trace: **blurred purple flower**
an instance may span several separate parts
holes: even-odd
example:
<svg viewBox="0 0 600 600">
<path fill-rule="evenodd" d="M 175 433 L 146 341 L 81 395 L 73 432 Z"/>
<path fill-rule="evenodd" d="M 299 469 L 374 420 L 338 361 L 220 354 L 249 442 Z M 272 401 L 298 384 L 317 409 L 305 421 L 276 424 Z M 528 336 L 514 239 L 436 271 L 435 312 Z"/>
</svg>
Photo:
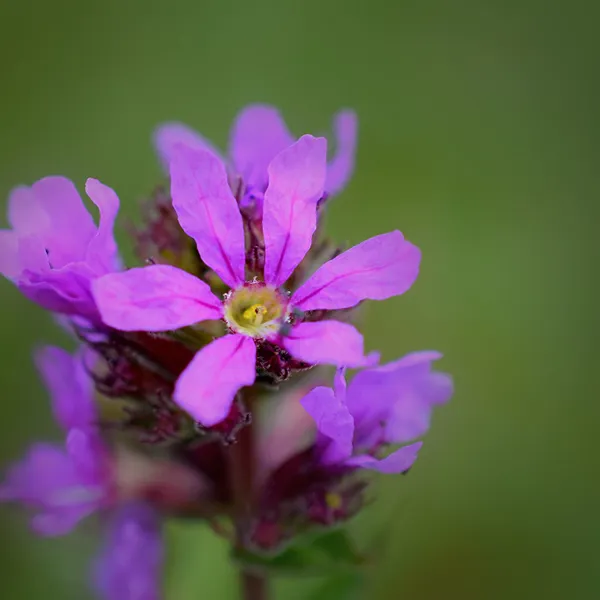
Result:
<svg viewBox="0 0 600 600">
<path fill-rule="evenodd" d="M 159 600 L 162 596 L 161 583 L 163 560 L 163 547 L 160 530 L 160 517 L 148 504 L 140 503 L 125 504 L 112 515 L 107 539 L 94 568 L 93 580 L 100 597 L 104 600 Z"/>
<path fill-rule="evenodd" d="M 374 237 L 352 248 L 321 266 L 290 298 L 283 287 L 309 249 L 316 226 L 318 201 L 322 197 L 326 178 L 326 140 L 306 135 L 277 155 L 268 165 L 269 183 L 264 198 L 262 226 L 265 244 L 264 282 L 246 281 L 244 228 L 239 207 L 230 189 L 224 165 L 213 153 L 180 146 L 171 151 L 171 179 L 173 204 L 182 228 L 195 241 L 201 258 L 231 289 L 224 301 L 215 296 L 206 283 L 183 270 L 168 265 L 155 265 L 107 275 L 92 282 L 93 294 L 105 325 L 124 331 L 168 331 L 208 320 L 225 319 L 231 334 L 217 339 L 199 351 L 176 382 L 174 400 L 203 425 L 210 426 L 226 418 L 237 390 L 254 382 L 256 375 L 256 342 L 268 340 L 284 348 L 292 357 L 306 363 L 356 367 L 372 364 L 372 357 L 364 356 L 362 336 L 352 325 L 334 320 L 302 321 L 302 312 L 320 309 L 348 309 L 367 299 L 382 300 L 406 292 L 417 277 L 421 252 L 397 231 Z"/>
<path fill-rule="evenodd" d="M 90 282 L 97 277 L 118 269 L 119 259 L 112 230 L 119 207 L 119 200 L 113 190 L 94 179 L 87 179 L 86 192 L 100 210 L 100 224 L 96 227 L 73 183 L 66 178 L 54 176 L 39 180 L 30 187 L 21 186 L 13 190 L 8 201 L 8 219 L 12 229 L 0 230 L 0 272 L 15 283 L 23 294 L 46 309 L 70 315 L 76 315 L 92 319 L 97 318 L 97 313 L 90 289 Z"/>
<path fill-rule="evenodd" d="M 281 152 L 293 144 L 296 139 L 289 131 L 279 112 L 272 106 L 258 104 L 248 106 L 239 113 L 233 125 L 230 136 L 228 158 L 224 159 L 219 151 L 200 135 L 181 123 L 167 123 L 156 129 L 154 136 L 154 142 L 165 171 L 169 173 L 171 161 L 177 152 L 176 147 L 182 144 L 192 149 L 208 151 L 225 162 L 231 175 L 241 177 L 245 187 L 242 202 L 242 207 L 255 202 L 257 210 L 261 211 L 263 197 L 269 182 L 268 168 L 272 160 Z M 334 117 L 333 126 L 335 137 L 336 154 L 327 164 L 324 192 L 328 196 L 336 195 L 344 188 L 351 176 L 354 168 L 357 134 L 357 118 L 352 110 L 342 110 Z"/>
<path fill-rule="evenodd" d="M 0 500 L 22 503 L 37 513 L 32 520 L 33 529 L 43 535 L 62 535 L 71 530 L 80 520 L 99 509 L 108 502 L 111 491 L 111 468 L 109 455 L 100 438 L 95 425 L 96 416 L 93 402 L 91 381 L 85 372 L 80 355 L 73 356 L 58 348 L 46 347 L 37 354 L 37 364 L 50 391 L 54 416 L 66 435 L 65 447 L 56 444 L 38 443 L 32 445 L 23 459 L 10 467 L 5 480 L 0 486 Z"/>
<path fill-rule="evenodd" d="M 309 392 L 300 402 L 315 421 L 318 432 L 317 444 L 320 449 L 322 460 L 328 464 L 360 467 L 387 473 L 403 472 L 409 469 L 415 461 L 422 442 L 416 442 L 393 451 L 384 458 L 380 458 L 381 450 L 390 445 L 404 444 L 424 435 L 429 427 L 430 418 L 434 406 L 448 402 L 453 392 L 452 380 L 449 375 L 432 371 L 431 363 L 442 356 L 437 352 L 417 352 L 383 366 L 360 371 L 347 387 L 343 370 L 339 370 L 335 377 L 334 388 L 318 387 Z"/>
</svg>

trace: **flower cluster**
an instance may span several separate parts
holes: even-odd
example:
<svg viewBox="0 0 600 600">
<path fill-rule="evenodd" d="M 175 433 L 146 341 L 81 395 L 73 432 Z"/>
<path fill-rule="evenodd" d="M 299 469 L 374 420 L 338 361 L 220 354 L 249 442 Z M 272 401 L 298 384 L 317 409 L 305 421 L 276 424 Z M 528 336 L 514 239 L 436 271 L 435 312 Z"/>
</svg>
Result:
<svg viewBox="0 0 600 600">
<path fill-rule="evenodd" d="M 145 206 L 143 223 L 130 230 L 142 266 L 125 268 L 112 232 L 120 203 L 115 192 L 95 179 L 88 180 L 85 191 L 101 213 L 96 226 L 71 181 L 52 176 L 13 191 L 7 204 L 10 229 L 0 231 L 0 270 L 27 297 L 58 316 L 80 345 L 74 355 L 57 348 L 43 349 L 36 362 L 50 393 L 54 417 L 65 433 L 65 445 L 37 444 L 8 472 L 0 491 L 0 499 L 21 502 L 34 512 L 33 528 L 42 535 L 63 535 L 87 515 L 98 512 L 111 524 L 108 539 L 92 577 L 100 597 L 110 600 L 150 600 L 160 597 L 160 523 L 169 514 L 202 517 L 225 536 L 235 531 L 236 545 L 257 552 L 275 552 L 300 532 L 346 520 L 363 505 L 367 470 L 404 474 L 414 464 L 434 406 L 448 401 L 453 389 L 449 376 L 431 370 L 436 352 L 417 352 L 381 367 L 378 353 L 365 354 L 362 336 L 352 323 L 364 300 L 384 300 L 407 292 L 417 277 L 421 252 L 398 231 L 378 235 L 342 252 L 322 235 L 322 217 L 331 198 L 342 190 L 353 171 L 357 128 L 354 113 L 344 110 L 334 120 L 336 155 L 327 160 L 327 139 L 306 134 L 295 140 L 274 108 L 250 105 L 236 117 L 226 158 L 197 133 L 175 122 L 157 129 L 154 141 L 171 188 L 159 187 Z M 245 490 L 236 482 L 237 460 L 245 460 L 253 475 Z M 240 493 L 247 495 L 243 515 L 238 511 Z M 346 369 L 359 370 L 346 385 Z M 235 451 L 243 443 L 247 457 Z M 333 368 L 333 388 L 326 386 Z"/>
</svg>

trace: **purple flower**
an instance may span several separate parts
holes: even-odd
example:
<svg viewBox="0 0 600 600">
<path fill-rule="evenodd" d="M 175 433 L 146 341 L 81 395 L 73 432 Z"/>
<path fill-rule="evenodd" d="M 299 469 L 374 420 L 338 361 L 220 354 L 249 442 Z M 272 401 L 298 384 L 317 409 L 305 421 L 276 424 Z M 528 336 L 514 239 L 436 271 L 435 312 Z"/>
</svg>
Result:
<svg viewBox="0 0 600 600">
<path fill-rule="evenodd" d="M 255 203 L 259 212 L 269 179 L 268 168 L 272 160 L 281 152 L 293 144 L 295 139 L 289 131 L 279 112 L 274 107 L 258 104 L 248 106 L 239 113 L 232 128 L 227 159 L 223 159 L 217 149 L 200 135 L 181 123 L 168 123 L 161 126 L 155 132 L 154 141 L 165 170 L 169 172 L 172 160 L 177 152 L 176 147 L 181 144 L 196 150 L 208 151 L 228 165 L 228 170 L 233 177 L 240 176 L 245 186 L 242 207 Z M 336 154 L 327 165 L 324 191 L 327 196 L 336 195 L 342 190 L 350 178 L 354 168 L 357 132 L 357 118 L 352 110 L 342 110 L 334 118 L 333 126 L 336 142 Z"/>
<path fill-rule="evenodd" d="M 107 539 L 94 569 L 94 584 L 102 600 L 158 600 L 162 597 L 161 586 L 161 577 L 163 562 L 163 546 L 160 533 L 160 521 L 158 515 L 148 504 L 135 503 L 125 505 L 113 514 Z"/>
<path fill-rule="evenodd" d="M 449 375 L 432 371 L 431 363 L 441 357 L 438 352 L 417 352 L 383 366 L 360 371 L 347 387 L 342 369 L 336 374 L 334 388 L 318 387 L 309 392 L 300 402 L 315 421 L 318 432 L 318 443 L 324 463 L 360 467 L 387 473 L 405 472 L 415 461 L 422 442 L 418 442 L 399 448 L 384 458 L 379 458 L 382 449 L 388 445 L 404 444 L 424 435 L 428 428 L 433 407 L 449 400 L 453 390 L 452 381 Z"/>
<path fill-rule="evenodd" d="M 62 177 L 47 177 L 36 182 L 30 187 L 21 186 L 13 190 L 8 201 L 8 219 L 12 229 L 0 231 L 0 272 L 15 283 L 23 294 L 46 309 L 70 315 L 77 315 L 92 319 L 97 318 L 97 313 L 90 289 L 90 282 L 95 278 L 117 269 L 119 264 L 116 244 L 113 235 L 113 228 L 120 201 L 113 190 L 94 179 L 87 179 L 86 192 L 100 210 L 100 223 L 97 227 L 72 182 Z"/>
<path fill-rule="evenodd" d="M 224 419 L 239 388 L 252 384 L 256 376 L 256 342 L 268 340 L 282 347 L 294 358 L 305 363 L 357 367 L 372 362 L 363 352 L 363 338 L 352 325 L 334 320 L 304 321 L 297 315 L 316 309 L 344 309 L 353 307 L 366 298 L 380 300 L 404 293 L 413 283 L 418 273 L 420 251 L 396 231 L 374 237 L 350 249 L 323 265 L 290 297 L 283 287 L 309 249 L 316 226 L 318 201 L 322 197 L 326 179 L 326 140 L 306 135 L 277 155 L 268 166 L 269 184 L 264 196 L 262 225 L 265 244 L 264 281 L 246 281 L 244 227 L 238 205 L 230 189 L 224 165 L 213 153 L 179 146 L 172 154 L 171 179 L 173 204 L 183 230 L 195 240 L 201 259 L 232 289 L 221 301 L 205 282 L 173 266 L 155 265 L 107 275 L 93 282 L 93 292 L 104 324 L 125 331 L 168 331 L 207 320 L 224 319 L 231 334 L 217 339 L 199 351 L 176 382 L 174 400 L 203 425 L 210 426 Z"/>
<path fill-rule="evenodd" d="M 107 451 L 101 441 L 95 426 L 95 414 L 91 384 L 82 364 L 80 355 L 72 356 L 59 348 L 47 347 L 39 352 L 37 358 L 38 366 L 51 394 L 53 411 L 57 421 L 66 433 L 65 447 L 56 444 L 38 443 L 31 446 L 24 458 L 9 469 L 5 480 L 0 487 L 0 500 L 22 503 L 35 512 L 32 522 L 34 530 L 43 535 L 61 535 L 67 533 L 82 519 L 105 505 L 109 500 L 111 489 L 111 466 Z"/>
</svg>

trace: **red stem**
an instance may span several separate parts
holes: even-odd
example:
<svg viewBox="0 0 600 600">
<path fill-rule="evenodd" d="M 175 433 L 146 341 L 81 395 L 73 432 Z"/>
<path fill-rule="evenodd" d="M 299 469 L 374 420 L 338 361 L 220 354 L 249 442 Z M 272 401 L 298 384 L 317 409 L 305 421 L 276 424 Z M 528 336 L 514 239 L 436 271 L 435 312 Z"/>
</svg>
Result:
<svg viewBox="0 0 600 600">
<path fill-rule="evenodd" d="M 254 422 L 238 431 L 237 439 L 230 449 L 230 464 L 235 505 L 236 547 L 242 551 L 245 546 L 245 538 L 252 515 L 256 497 L 255 492 L 256 456 L 254 433 Z M 266 576 L 245 569 L 240 566 L 240 581 L 243 600 L 268 600 L 268 582 Z M 251 410 L 250 400 L 246 400 L 246 406 Z"/>
</svg>

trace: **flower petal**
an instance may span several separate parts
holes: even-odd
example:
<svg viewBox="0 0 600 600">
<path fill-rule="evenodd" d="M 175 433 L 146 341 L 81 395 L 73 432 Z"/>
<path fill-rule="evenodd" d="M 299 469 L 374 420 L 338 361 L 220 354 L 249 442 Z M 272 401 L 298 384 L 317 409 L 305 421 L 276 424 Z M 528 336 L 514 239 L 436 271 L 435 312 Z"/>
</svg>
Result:
<svg viewBox="0 0 600 600">
<path fill-rule="evenodd" d="M 317 443 L 323 450 L 322 460 L 329 464 L 343 463 L 352 455 L 353 443 L 354 423 L 353 419 L 345 405 L 342 398 L 337 397 L 333 390 L 327 387 L 317 387 L 308 393 L 300 402 L 309 415 L 314 419 L 320 436 Z"/>
<path fill-rule="evenodd" d="M 329 196 L 337 195 L 344 188 L 351 176 L 354 169 L 358 126 L 357 117 L 354 111 L 349 110 L 345 110 L 340 112 L 335 116 L 334 123 L 334 131 L 336 139 L 336 152 L 334 158 L 328 163 L 325 190 Z"/>
<path fill-rule="evenodd" d="M 240 335 L 227 335 L 217 339 L 199 351 L 177 380 L 173 397 L 176 403 L 196 420 L 206 426 L 216 425 L 226 417 L 237 392 L 241 387 L 253 384 L 256 376 L 256 348 L 252 338 Z"/>
<path fill-rule="evenodd" d="M 34 183 L 31 189 L 38 203 L 38 209 L 44 212 L 48 219 L 48 228 L 37 232 L 44 244 L 49 261 L 53 268 L 60 268 L 69 263 L 83 260 L 89 243 L 96 233 L 96 227 L 92 218 L 73 183 L 64 177 L 53 176 L 44 178 Z M 35 215 L 35 221 L 42 219 L 41 215 Z"/>
<path fill-rule="evenodd" d="M 22 270 L 18 252 L 19 243 L 17 234 L 13 231 L 9 230 L 0 230 L 0 273 L 7 278 L 12 280 L 18 278 Z"/>
<path fill-rule="evenodd" d="M 316 214 L 317 204 L 323 193 L 326 171 L 326 139 L 305 135 L 292 145 L 284 150 L 273 159 L 268 168 L 269 185 L 264 197 L 263 210 L 263 230 L 265 242 L 265 282 L 278 286 L 286 281 L 309 249 L 316 226 Z"/>
<path fill-rule="evenodd" d="M 110 272 L 119 268 L 118 248 L 114 236 L 114 226 L 120 203 L 117 195 L 113 190 L 96 179 L 89 178 L 86 183 L 86 193 L 98 208 L 100 213 L 100 217 L 97 232 L 90 242 L 87 249 L 87 259 L 93 269 L 100 274 Z"/>
<path fill-rule="evenodd" d="M 209 152 L 189 149 L 182 146 L 178 146 L 171 162 L 171 190 L 174 208 L 181 226 L 186 233 L 195 240 L 202 260 L 216 272 L 226 284 L 233 288 L 244 282 L 245 268 L 245 244 L 242 218 L 236 201 L 230 190 L 225 169 L 222 162 Z"/>
<path fill-rule="evenodd" d="M 360 455 L 352 458 L 346 463 L 349 465 L 372 470 L 387 474 L 402 473 L 410 469 L 416 460 L 423 442 L 418 442 L 411 445 L 403 447 L 395 451 L 385 458 L 380 459 L 367 455 Z"/>
<path fill-rule="evenodd" d="M 369 239 L 355 246 L 321 266 L 293 295 L 291 301 L 294 306 L 303 310 L 326 309 L 341 309 L 353 307 L 364 299 L 381 300 L 401 294 L 408 290 L 418 275 L 420 259 L 420 252 L 418 248 L 405 240 L 401 232 L 393 231 Z"/>
<path fill-rule="evenodd" d="M 271 106 L 258 104 L 249 106 L 240 112 L 232 128 L 229 153 L 234 166 L 238 174 L 242 176 L 244 183 L 252 189 L 265 190 L 268 181 L 267 168 L 276 155 L 295 142 L 278 110 Z"/>
<path fill-rule="evenodd" d="M 108 535 L 101 553 L 94 566 L 93 580 L 102 600 L 158 600 L 163 597 L 161 590 L 161 584 L 164 553 L 158 514 L 148 504 L 133 503 L 122 506 L 113 516 Z"/>
<path fill-rule="evenodd" d="M 72 355 L 60 348 L 51 346 L 45 346 L 36 352 L 35 358 L 37 367 L 51 396 L 52 406 L 55 419 L 65 431 L 74 428 L 86 429 L 94 425 L 96 421 L 96 411 L 93 399 L 93 390 L 92 381 L 85 369 L 81 355 Z"/>
<path fill-rule="evenodd" d="M 363 352 L 363 337 L 352 325 L 337 321 L 302 322 L 293 328 L 290 334 L 283 339 L 283 344 L 293 357 L 310 364 L 330 364 L 338 366 L 357 367 L 372 363 L 371 355 L 365 356 Z"/>
<path fill-rule="evenodd" d="M 175 122 L 168 122 L 157 127 L 153 135 L 153 139 L 154 145 L 166 173 L 170 173 L 170 164 L 176 152 L 175 148 L 179 145 L 186 146 L 194 150 L 207 151 L 220 158 L 221 154 L 214 146 L 199 134 L 192 129 L 181 123 Z"/>
<path fill-rule="evenodd" d="M 146 267 L 134 268 L 124 272 L 108 274 L 95 280 L 92 285 L 93 294 L 101 316 L 106 325 L 124 331 L 166 331 L 176 329 L 206 320 L 219 319 L 222 314 L 222 303 L 211 291 L 209 286 L 201 280 L 186 272 L 170 265 L 152 265 Z"/>
</svg>

